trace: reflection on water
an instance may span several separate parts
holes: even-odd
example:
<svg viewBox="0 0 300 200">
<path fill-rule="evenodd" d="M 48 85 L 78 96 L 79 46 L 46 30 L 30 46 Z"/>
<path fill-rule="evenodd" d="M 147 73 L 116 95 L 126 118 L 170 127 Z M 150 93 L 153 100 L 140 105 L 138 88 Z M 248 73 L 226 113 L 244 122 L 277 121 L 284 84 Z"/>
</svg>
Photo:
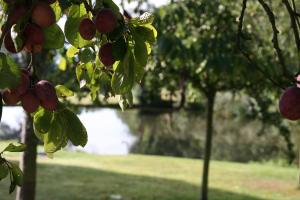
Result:
<svg viewBox="0 0 300 200">
<path fill-rule="evenodd" d="M 202 158 L 203 156 L 205 135 L 205 116 L 202 114 L 184 111 L 173 113 L 147 112 L 136 110 L 129 110 L 123 113 L 117 110 L 109 109 L 83 109 L 79 117 L 87 129 L 88 133 L 88 143 L 85 148 L 80 148 L 70 147 L 74 150 L 78 150 L 90 153 L 114 155 L 125 155 L 129 153 L 165 155 L 172 156 Z M 267 130 L 267 134 L 260 136 L 257 135 L 262 125 L 260 121 L 240 118 L 239 115 L 229 115 L 221 111 L 216 111 L 215 120 L 215 128 L 212 158 L 220 160 L 228 160 L 244 162 L 260 160 L 266 160 L 274 158 L 283 158 L 286 150 L 286 146 L 284 141 L 279 135 L 277 131 L 271 128 Z M 3 123 L 9 124 L 13 129 L 18 130 L 24 116 L 22 108 L 17 107 L 11 108 L 4 107 Z"/>
<path fill-rule="evenodd" d="M 2 120 L 1 121 L 6 124 L 8 124 L 11 128 L 16 129 L 20 129 L 22 121 L 24 120 L 25 114 L 22 107 L 4 107 L 3 110 Z"/>
<path fill-rule="evenodd" d="M 79 116 L 80 120 L 82 121 L 86 128 L 88 133 L 88 142 L 85 148 L 79 148 L 86 152 L 92 153 L 103 154 L 118 154 L 116 155 L 128 154 L 130 146 L 135 142 L 135 138 L 130 132 L 127 125 L 123 123 L 114 110 L 108 109 L 96 109 L 92 110 L 84 110 Z"/>
<path fill-rule="evenodd" d="M 88 142 L 85 148 L 70 148 L 91 153 L 103 154 L 114 155 L 124 155 L 129 153 L 129 150 L 137 138 L 131 134 L 129 130 L 127 125 L 123 123 L 121 119 L 117 115 L 115 111 L 111 109 L 97 109 L 89 110 L 83 109 L 79 117 L 85 126 L 88 132 Z M 24 118 L 24 110 L 20 107 L 4 107 L 3 111 L 3 115 L 2 122 L 9 125 L 14 129 L 19 130 L 21 126 L 22 121 Z"/>
</svg>

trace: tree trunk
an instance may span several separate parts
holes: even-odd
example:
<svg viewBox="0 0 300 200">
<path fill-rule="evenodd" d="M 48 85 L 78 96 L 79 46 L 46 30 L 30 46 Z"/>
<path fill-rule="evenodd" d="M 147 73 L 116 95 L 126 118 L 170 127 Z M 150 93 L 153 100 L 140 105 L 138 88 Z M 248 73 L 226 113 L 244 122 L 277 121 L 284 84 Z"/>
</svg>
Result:
<svg viewBox="0 0 300 200">
<path fill-rule="evenodd" d="M 17 191 L 16 200 L 34 200 L 35 198 L 36 182 L 37 161 L 36 163 L 37 153 L 37 144 L 38 142 L 36 137 L 33 131 L 33 127 L 31 115 L 27 114 L 25 118 L 24 122 L 22 126 L 21 138 L 21 142 L 27 145 L 27 147 L 26 151 L 21 154 L 20 163 L 20 167 L 24 174 L 24 180 L 23 185 L 22 187 L 17 189 Z"/>
<path fill-rule="evenodd" d="M 204 155 L 203 172 L 202 179 L 201 196 L 201 200 L 208 200 L 208 182 L 209 172 L 209 168 L 211 153 L 212 146 L 213 132 L 213 117 L 214 111 L 215 97 L 216 93 L 214 92 L 212 92 L 206 95 L 207 99 L 207 115 L 206 122 L 207 120 L 206 135 L 205 148 Z"/>
</svg>

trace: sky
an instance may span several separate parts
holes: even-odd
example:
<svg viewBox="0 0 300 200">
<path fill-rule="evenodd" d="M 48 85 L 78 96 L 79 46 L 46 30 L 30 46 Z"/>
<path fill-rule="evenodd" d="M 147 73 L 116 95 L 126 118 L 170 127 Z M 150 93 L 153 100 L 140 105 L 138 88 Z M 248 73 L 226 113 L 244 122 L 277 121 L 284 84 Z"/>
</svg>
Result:
<svg viewBox="0 0 300 200">
<path fill-rule="evenodd" d="M 169 1 L 170 0 L 149 0 L 149 2 L 157 7 L 167 4 Z M 132 3 L 131 4 L 127 5 L 129 4 L 125 5 L 126 7 L 129 6 L 131 8 L 136 4 Z M 115 3 L 120 4 L 121 0 L 115 0 Z"/>
</svg>

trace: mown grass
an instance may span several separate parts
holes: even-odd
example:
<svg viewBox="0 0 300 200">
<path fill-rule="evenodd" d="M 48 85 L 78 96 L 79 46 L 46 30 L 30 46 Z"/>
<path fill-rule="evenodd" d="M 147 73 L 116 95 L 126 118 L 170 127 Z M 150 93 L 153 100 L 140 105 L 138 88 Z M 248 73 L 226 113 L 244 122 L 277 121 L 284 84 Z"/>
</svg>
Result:
<svg viewBox="0 0 300 200">
<path fill-rule="evenodd" d="M 194 200 L 199 199 L 199 190 L 202 163 L 200 160 L 152 156 L 133 155 L 127 156 L 106 156 L 90 155 L 82 153 L 68 152 L 58 152 L 53 160 L 49 159 L 44 156 L 39 156 L 37 198 L 37 200 Z M 300 190 L 297 189 L 297 185 L 298 169 L 291 167 L 284 167 L 252 163 L 250 164 L 244 164 L 228 162 L 212 161 L 210 175 L 210 200 L 300 200 Z M 8 195 L 8 180 L 0 182 L 0 200 L 13 200 L 15 195 Z M 14 154 L 6 154 L 11 159 L 16 161 L 18 157 Z M 0 143 L 0 148 L 4 145 Z"/>
</svg>

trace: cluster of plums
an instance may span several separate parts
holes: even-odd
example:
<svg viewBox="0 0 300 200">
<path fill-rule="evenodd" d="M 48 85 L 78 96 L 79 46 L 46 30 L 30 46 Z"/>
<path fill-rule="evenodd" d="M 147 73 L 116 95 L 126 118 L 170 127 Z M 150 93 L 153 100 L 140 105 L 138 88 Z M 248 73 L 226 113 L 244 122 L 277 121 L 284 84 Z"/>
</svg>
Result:
<svg viewBox="0 0 300 200">
<path fill-rule="evenodd" d="M 52 111 L 56 110 L 58 100 L 54 86 L 49 82 L 45 80 L 42 80 L 34 84 L 32 84 L 30 73 L 26 70 L 22 70 L 21 75 L 21 80 L 19 84 L 16 88 L 8 89 L 4 90 L 2 95 L 4 103 L 8 105 L 16 105 L 20 101 L 25 111 L 29 113 L 33 113 L 37 110 L 40 105 L 47 110 Z"/>
<path fill-rule="evenodd" d="M 8 17 L 6 24 L 2 27 L 2 31 L 6 32 L 4 42 L 5 47 L 8 51 L 12 53 L 16 53 L 24 49 L 29 52 L 36 53 L 41 51 L 43 47 L 45 41 L 45 37 L 43 31 L 43 29 L 53 25 L 56 21 L 55 13 L 54 12 L 50 5 L 57 0 L 41 0 L 37 2 L 31 7 L 24 3 L 16 3 L 12 0 L 4 0 L 11 7 L 11 11 L 9 12 Z M 11 27 L 19 22 L 23 18 L 28 15 L 29 17 L 29 21 L 21 31 L 20 36 L 21 44 L 17 49 L 15 46 L 12 38 L 11 31 Z"/>
<path fill-rule="evenodd" d="M 117 18 L 115 14 L 111 9 L 105 8 L 101 10 L 96 14 L 94 21 L 88 18 L 84 18 L 80 23 L 79 30 L 79 32 L 83 39 L 88 40 L 92 40 L 95 36 L 97 31 L 102 34 L 108 34 L 115 30 L 118 24 Z M 112 50 L 112 43 L 107 43 L 103 45 L 102 45 L 99 51 L 99 55 L 98 55 L 102 63 L 106 66 L 110 66 L 114 64 L 115 60 L 113 57 Z"/>
</svg>

